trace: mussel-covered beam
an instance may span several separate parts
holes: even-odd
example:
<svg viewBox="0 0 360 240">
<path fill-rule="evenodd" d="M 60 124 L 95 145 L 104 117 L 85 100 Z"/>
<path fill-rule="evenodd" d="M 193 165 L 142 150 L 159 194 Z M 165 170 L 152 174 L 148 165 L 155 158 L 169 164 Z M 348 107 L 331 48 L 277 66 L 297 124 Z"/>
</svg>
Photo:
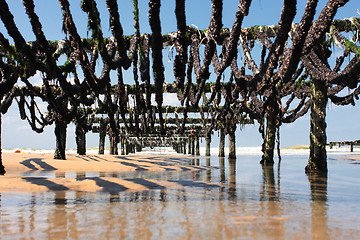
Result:
<svg viewBox="0 0 360 240">
<path fill-rule="evenodd" d="M 257 40 L 259 35 L 256 33 L 259 32 L 263 34 L 261 35 L 266 35 L 268 38 L 275 37 L 277 26 L 275 25 L 264 25 L 260 26 L 259 25 L 246 28 L 241 28 L 241 35 L 245 37 L 248 40 Z M 356 24 L 360 24 L 360 18 L 353 17 L 348 19 L 338 20 L 333 20 L 332 24 L 331 26 L 335 28 L 340 32 L 344 32 L 357 31 Z M 194 28 L 195 27 L 188 26 L 185 36 L 185 40 L 189 45 L 191 42 L 191 37 L 193 34 L 197 34 L 198 39 L 202 39 L 201 44 L 207 44 L 207 39 L 208 29 L 202 30 Z M 49 41 L 49 45 L 53 48 L 58 50 L 54 51 L 57 53 L 65 53 L 69 51 L 71 46 L 68 40 L 57 40 L 55 41 Z M 173 32 L 162 35 L 163 48 L 169 47 L 174 45 L 176 41 L 178 34 L 177 32 Z M 81 40 L 84 50 L 90 54 L 93 50 L 94 42 L 95 40 L 91 38 L 82 38 Z M 130 42 L 133 36 L 122 36 L 124 44 L 125 49 L 128 50 L 130 49 Z M 223 39 L 229 37 L 230 33 L 230 29 L 226 28 L 222 28 L 220 32 L 220 37 Z M 106 38 L 104 38 L 104 42 L 108 44 L 114 44 L 115 41 L 113 36 Z M 146 37 L 150 39 L 152 38 L 152 34 L 142 34 L 140 37 L 142 38 L 146 35 Z M 298 24 L 292 24 L 292 30 L 297 28 Z M 32 45 L 35 43 L 31 41 L 27 44 Z"/>
<path fill-rule="evenodd" d="M 190 134 L 191 130 L 195 130 L 200 137 L 204 137 L 204 133 L 202 130 L 203 126 L 201 125 L 188 125 L 185 130 L 185 134 Z M 174 136 L 173 135 L 177 133 L 178 128 L 177 126 L 168 126 L 166 127 L 167 131 L 168 135 Z M 147 136 L 148 134 L 152 135 L 153 134 L 159 134 L 159 132 L 160 126 L 154 126 L 154 128 L 150 131 L 146 133 L 142 134 L 142 136 Z M 92 131 L 92 132 L 97 133 L 99 132 L 99 126 L 93 126 Z M 132 135 L 128 133 L 128 137 L 132 137 Z"/>
</svg>

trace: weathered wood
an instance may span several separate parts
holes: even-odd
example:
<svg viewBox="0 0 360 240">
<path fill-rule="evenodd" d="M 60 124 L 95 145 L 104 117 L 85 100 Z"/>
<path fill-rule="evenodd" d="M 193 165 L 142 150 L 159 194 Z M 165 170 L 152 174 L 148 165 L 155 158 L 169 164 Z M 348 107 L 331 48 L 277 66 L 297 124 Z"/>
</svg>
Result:
<svg viewBox="0 0 360 240">
<path fill-rule="evenodd" d="M 116 141 L 116 137 L 112 134 L 109 135 L 110 147 L 110 155 L 118 155 L 118 148 L 117 144 L 118 144 Z"/>
<path fill-rule="evenodd" d="M 229 159 L 236 159 L 236 146 L 235 131 L 229 131 L 229 155 Z"/>
<path fill-rule="evenodd" d="M 310 121 L 310 154 L 307 165 L 305 168 L 305 173 L 322 173 L 327 172 L 327 165 L 326 142 L 326 123 L 325 119 L 326 115 L 327 93 L 327 86 L 321 81 L 316 79 L 312 79 L 311 84 L 311 98 Z"/>
<path fill-rule="evenodd" d="M 265 136 L 262 148 L 263 153 L 262 157 L 261 164 L 264 165 L 272 166 L 274 163 L 274 156 L 275 142 L 277 126 L 278 122 L 277 118 L 278 114 L 278 105 L 276 101 L 276 99 L 273 103 L 272 101 L 267 108 L 266 115 L 266 125 Z"/>
<path fill-rule="evenodd" d="M 4 175 L 6 173 L 5 168 L 2 162 L 2 140 L 1 142 L 2 136 L 2 113 L 0 113 L 0 175 Z"/>
<path fill-rule="evenodd" d="M 67 129 L 67 125 L 65 122 L 58 119 L 55 122 L 55 128 L 56 144 L 56 148 L 54 156 L 54 159 L 66 160 L 66 156 L 65 152 L 66 148 L 66 141 Z"/>
<path fill-rule="evenodd" d="M 77 153 L 80 155 L 86 155 L 86 131 L 82 127 L 77 125 L 76 128 L 76 135 Z"/>
<path fill-rule="evenodd" d="M 206 147 L 205 156 L 210 156 L 211 154 L 211 136 L 210 136 L 206 138 L 205 139 L 206 143 Z"/>
<path fill-rule="evenodd" d="M 195 155 L 195 137 L 196 136 L 192 135 L 189 137 L 192 139 L 191 142 L 191 155 Z"/>
<path fill-rule="evenodd" d="M 221 157 L 225 157 L 225 134 L 223 129 L 221 127 L 220 132 L 220 137 L 219 148 L 219 152 L 218 156 Z"/>
<path fill-rule="evenodd" d="M 125 155 L 125 139 L 122 135 L 121 140 L 121 155 Z"/>
<path fill-rule="evenodd" d="M 105 147 L 105 143 L 106 133 L 107 123 L 103 120 L 104 121 L 100 121 L 99 132 L 99 149 L 98 154 L 104 154 Z"/>
<path fill-rule="evenodd" d="M 196 147 L 196 155 L 200 155 L 200 145 L 199 136 L 197 135 L 195 135 Z"/>
</svg>

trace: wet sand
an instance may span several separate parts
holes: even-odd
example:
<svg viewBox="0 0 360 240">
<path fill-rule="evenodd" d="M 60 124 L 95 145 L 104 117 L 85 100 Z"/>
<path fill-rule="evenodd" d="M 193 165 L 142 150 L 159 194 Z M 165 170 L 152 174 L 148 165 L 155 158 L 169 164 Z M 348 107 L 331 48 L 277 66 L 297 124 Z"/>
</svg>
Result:
<svg viewBox="0 0 360 240">
<path fill-rule="evenodd" d="M 149 190 L 147 186 L 158 186 L 176 188 L 181 186 L 171 182 L 153 179 L 142 179 L 141 184 L 133 179 L 129 180 L 111 176 L 111 173 L 143 171 L 144 172 L 188 171 L 192 172 L 211 169 L 211 167 L 190 165 L 192 158 L 191 159 L 186 156 L 176 155 L 129 155 L 125 156 L 103 155 L 90 155 L 82 156 L 74 154 L 67 154 L 67 160 L 57 160 L 53 159 L 53 154 L 49 153 L 3 153 L 3 163 L 7 172 L 5 175 L 0 177 L 0 192 L 38 192 L 51 190 L 54 191 L 61 191 L 66 190 L 75 191 L 96 192 L 105 190 L 118 191 L 142 191 Z M 36 177 L 36 173 L 45 173 L 38 177 Z M 66 177 L 72 172 L 73 177 Z"/>
</svg>

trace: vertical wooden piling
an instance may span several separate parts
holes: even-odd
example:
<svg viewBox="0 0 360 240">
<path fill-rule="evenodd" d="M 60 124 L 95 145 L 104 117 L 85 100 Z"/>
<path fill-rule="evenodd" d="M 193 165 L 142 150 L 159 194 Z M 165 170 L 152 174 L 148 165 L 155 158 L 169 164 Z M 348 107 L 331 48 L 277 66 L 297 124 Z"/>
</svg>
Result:
<svg viewBox="0 0 360 240">
<path fill-rule="evenodd" d="M 191 137 L 192 138 L 191 145 L 191 155 L 195 155 L 195 138 L 193 134 Z"/>
<path fill-rule="evenodd" d="M 225 134 L 223 129 L 221 127 L 220 132 L 220 139 L 219 148 L 219 152 L 218 156 L 221 157 L 225 157 Z"/>
<path fill-rule="evenodd" d="M 136 150 L 137 152 L 141 152 L 142 150 L 142 148 L 141 143 L 140 145 L 137 141 L 136 144 Z"/>
<path fill-rule="evenodd" d="M 107 124 L 105 120 L 101 119 L 100 121 L 99 130 L 99 149 L 98 154 L 104 154 L 105 144 L 106 132 Z"/>
<path fill-rule="evenodd" d="M 76 131 L 75 129 L 76 135 L 77 153 L 77 154 L 82 155 L 86 155 L 86 132 L 82 126 L 76 125 Z"/>
<path fill-rule="evenodd" d="M 206 149 L 205 154 L 206 156 L 210 156 L 211 154 L 211 150 L 210 152 L 211 148 L 211 135 L 209 136 L 207 136 L 205 140 L 206 140 Z"/>
<path fill-rule="evenodd" d="M 236 159 L 236 150 L 235 135 L 235 131 L 229 131 L 229 159 Z"/>
<path fill-rule="evenodd" d="M 310 112 L 310 154 L 307 165 L 305 168 L 305 172 L 310 173 L 323 173 L 327 172 L 327 165 L 326 142 L 326 106 L 328 98 L 327 95 L 327 85 L 322 81 L 318 79 L 311 79 L 310 90 L 311 90 L 310 99 L 311 103 Z"/>
<path fill-rule="evenodd" d="M 110 135 L 109 133 L 110 147 L 110 155 L 118 155 L 118 150 L 116 138 L 112 132 Z"/>
<path fill-rule="evenodd" d="M 188 154 L 192 154 L 191 153 L 192 139 L 190 134 L 188 137 Z"/>
<path fill-rule="evenodd" d="M 125 155 L 125 140 L 124 136 L 121 136 L 121 155 Z"/>
<path fill-rule="evenodd" d="M 56 144 L 56 148 L 54 156 L 54 159 L 58 159 L 65 160 L 66 158 L 65 152 L 66 148 L 66 141 L 67 125 L 65 122 L 59 119 L 56 119 L 55 122 L 55 128 Z"/>
<path fill-rule="evenodd" d="M 194 136 L 196 140 L 196 155 L 200 155 L 200 147 L 199 136 L 197 135 Z"/>
<path fill-rule="evenodd" d="M 1 140 L 2 132 L 2 113 L 0 113 L 0 175 L 2 175 L 6 173 L 4 165 L 2 163 L 2 144 Z"/>
<path fill-rule="evenodd" d="M 130 148 L 128 140 L 125 140 L 125 155 L 128 155 L 130 152 Z"/>
</svg>

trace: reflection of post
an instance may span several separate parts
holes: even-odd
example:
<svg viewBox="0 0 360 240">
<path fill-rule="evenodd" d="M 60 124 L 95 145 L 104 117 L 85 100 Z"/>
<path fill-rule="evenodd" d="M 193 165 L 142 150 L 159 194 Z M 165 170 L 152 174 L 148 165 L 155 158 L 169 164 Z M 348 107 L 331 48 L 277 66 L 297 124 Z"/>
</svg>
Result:
<svg viewBox="0 0 360 240">
<path fill-rule="evenodd" d="M 236 197 L 236 159 L 230 158 L 228 159 L 229 163 L 229 198 L 231 199 L 235 199 Z"/>
<path fill-rule="evenodd" d="M 206 172 L 206 179 L 209 183 L 211 180 L 211 171 L 209 168 Z M 206 166 L 210 167 L 210 158 L 206 158 Z"/>
<path fill-rule="evenodd" d="M 263 166 L 263 190 L 260 195 L 261 200 L 265 200 L 270 201 L 278 200 L 278 197 L 276 193 L 275 180 L 274 171 L 273 166 Z"/>
<path fill-rule="evenodd" d="M 219 157 L 220 174 L 220 181 L 221 183 L 225 183 L 225 158 L 223 157 Z"/>
<path fill-rule="evenodd" d="M 76 178 L 79 179 L 87 177 L 86 176 L 86 172 L 76 172 Z"/>
<path fill-rule="evenodd" d="M 52 209 L 52 211 L 48 211 L 47 222 L 46 220 L 47 234 L 47 239 L 56 239 L 60 237 L 58 236 L 67 236 L 68 226 L 68 220 L 66 203 L 66 198 L 65 193 L 67 192 L 61 191 L 55 191 L 54 206 L 55 207 L 50 209 Z M 53 231 L 53 226 L 56 226 L 56 231 Z"/>
<path fill-rule="evenodd" d="M 329 239 L 327 221 L 327 174 L 308 174 L 308 178 L 310 186 L 312 203 L 311 204 L 312 208 L 311 225 L 311 232 L 312 238 Z"/>
<path fill-rule="evenodd" d="M 266 231 L 269 236 L 276 236 L 276 239 L 284 239 L 285 237 L 286 228 L 285 221 L 280 220 L 275 220 L 278 217 L 283 215 L 284 208 L 279 200 L 279 189 L 276 189 L 275 180 L 275 176 L 273 166 L 266 166 L 264 164 L 262 168 L 263 172 L 263 179 L 262 185 L 263 189 L 260 193 L 260 209 L 258 215 L 262 216 L 266 216 L 270 218 L 270 220 L 273 216 L 275 221 L 270 221 L 267 227 L 271 224 L 276 223 L 276 228 L 268 228 Z M 279 179 L 278 182 L 279 185 Z"/>
<path fill-rule="evenodd" d="M 55 172 L 55 177 L 58 178 L 65 178 L 65 172 Z"/>
</svg>

